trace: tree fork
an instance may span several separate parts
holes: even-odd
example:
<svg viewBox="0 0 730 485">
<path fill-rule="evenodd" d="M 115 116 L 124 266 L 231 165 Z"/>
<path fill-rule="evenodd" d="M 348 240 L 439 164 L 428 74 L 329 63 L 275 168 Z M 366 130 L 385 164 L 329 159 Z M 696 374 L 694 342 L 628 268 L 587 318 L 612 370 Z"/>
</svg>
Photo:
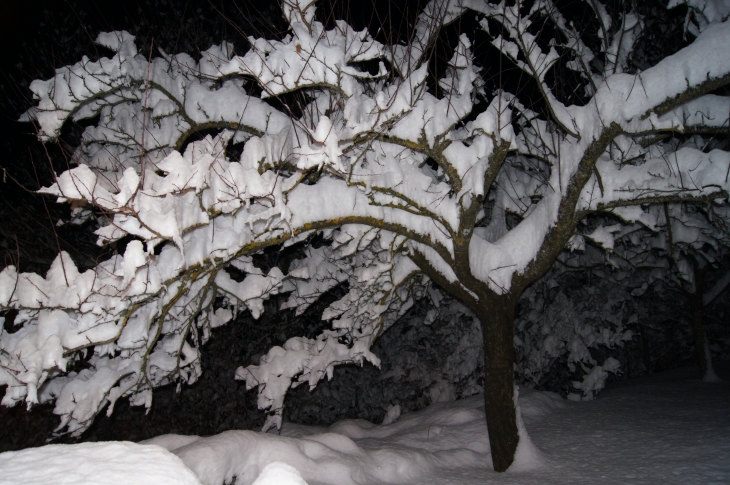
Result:
<svg viewBox="0 0 730 485">
<path fill-rule="evenodd" d="M 413 251 L 410 257 L 425 274 L 447 291 L 467 304 L 478 318 L 482 329 L 484 356 L 484 389 L 485 411 L 494 471 L 505 472 L 512 465 L 519 439 L 514 398 L 514 318 L 517 299 L 513 293 L 498 295 L 485 288 L 484 284 L 477 284 L 478 300 L 462 288 L 460 282 L 450 282 L 430 266 L 426 258 L 419 252 Z M 459 275 L 462 282 L 474 282 L 473 277 L 468 272 Z"/>
</svg>

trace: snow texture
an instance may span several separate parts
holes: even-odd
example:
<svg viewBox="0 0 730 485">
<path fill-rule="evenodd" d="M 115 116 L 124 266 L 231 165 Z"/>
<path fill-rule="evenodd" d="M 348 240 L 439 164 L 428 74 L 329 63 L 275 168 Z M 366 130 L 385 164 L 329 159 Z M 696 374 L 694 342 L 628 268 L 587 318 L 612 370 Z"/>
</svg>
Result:
<svg viewBox="0 0 730 485">
<path fill-rule="evenodd" d="M 51 445 L 14 452 L 0 453 L 0 485 L 46 485 L 50 484 L 65 485 L 200 485 L 199 480 L 183 463 L 178 457 L 159 446 L 138 444 L 129 442 L 104 442 L 67 445 Z"/>
<path fill-rule="evenodd" d="M 198 483 L 189 470 L 194 471 L 203 485 L 230 483 L 235 475 L 237 484 L 275 485 L 374 485 L 396 483 L 475 485 L 479 484 L 562 485 L 631 483 L 636 485 L 671 484 L 684 485 L 726 483 L 730 475 L 730 408 L 730 385 L 726 382 L 708 384 L 696 379 L 696 368 L 685 368 L 614 384 L 596 400 L 588 402 L 567 402 L 553 393 L 521 390 L 519 394 L 520 414 L 534 447 L 519 447 L 517 460 L 507 473 L 498 474 L 491 470 L 482 396 L 435 404 L 421 411 L 402 415 L 398 422 L 379 426 L 363 420 L 343 420 L 326 429 L 285 423 L 280 436 L 249 431 L 229 431 L 210 437 L 163 435 L 139 445 L 130 443 L 90 443 L 79 445 L 56 445 L 0 454 L 0 483 L 18 485 L 54 483 L 98 483 L 131 484 Z"/>
</svg>

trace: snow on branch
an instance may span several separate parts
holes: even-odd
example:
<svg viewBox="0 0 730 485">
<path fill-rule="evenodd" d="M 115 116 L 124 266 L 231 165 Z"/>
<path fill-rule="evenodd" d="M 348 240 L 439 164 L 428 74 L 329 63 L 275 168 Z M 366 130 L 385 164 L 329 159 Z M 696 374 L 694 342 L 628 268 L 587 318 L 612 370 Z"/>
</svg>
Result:
<svg viewBox="0 0 730 485">
<path fill-rule="evenodd" d="M 689 201 L 724 204 L 730 191 L 728 148 L 710 137 L 727 131 L 728 99 L 711 92 L 730 83 L 730 23 L 711 17 L 691 44 L 646 70 L 629 69 L 630 53 L 641 37 L 641 22 L 632 12 L 613 19 L 598 1 L 589 2 L 603 37 L 596 53 L 557 4 L 544 0 L 525 5 L 472 0 L 431 0 L 417 19 L 409 45 L 386 45 L 338 20 L 329 31 L 316 18 L 315 1 L 284 0 L 282 8 L 291 30 L 282 40 L 250 38 L 250 50 L 237 56 L 228 42 L 210 47 L 197 61 L 187 54 L 140 55 L 127 32 L 100 33 L 97 42 L 113 51 L 112 58 L 89 59 L 58 69 L 51 79 L 30 84 L 38 104 L 22 117 L 37 120 L 41 141 L 55 140 L 66 122 L 99 117 L 85 129 L 71 167 L 39 192 L 56 196 L 59 202 L 84 201 L 104 216 L 97 233 L 99 245 L 131 237 L 125 251 L 82 273 L 63 252 L 44 277 L 7 267 L 0 272 L 0 310 L 18 309 L 14 332 L 0 332 L 0 385 L 8 385 L 3 405 L 55 401 L 64 431 L 80 434 L 103 408 L 126 396 L 133 404 L 151 406 L 153 388 L 170 383 L 193 382 L 200 376 L 200 352 L 211 331 L 246 310 L 258 318 L 268 297 L 286 293 L 283 306 L 301 313 L 332 287 L 347 282 L 348 293 L 323 311 L 332 328 L 314 339 L 294 338 L 270 351 L 260 365 L 240 368 L 235 375 L 260 391 L 259 405 L 274 413 L 266 426 L 279 426 L 286 389 L 305 381 L 312 387 L 339 362 L 379 362 L 369 349 L 374 340 L 425 294 L 433 280 L 485 319 L 492 314 L 484 307 L 502 297 L 513 299 L 547 270 L 570 243 L 580 248 L 577 226 L 590 214 L 603 211 L 653 227 L 659 219 L 646 204 Z M 489 47 L 535 80 L 535 93 L 525 93 L 507 84 L 485 93 L 489 59 L 477 59 L 468 33 L 459 34 L 437 79 L 429 60 L 441 28 L 468 12 L 477 15 L 484 29 L 502 28 Z M 550 74 L 562 60 L 579 73 L 589 100 L 578 107 L 557 99 Z M 303 256 L 287 269 L 259 270 L 250 257 L 269 246 L 304 245 Z M 590 235 L 609 250 L 617 232 L 608 226 Z M 699 136 L 691 143 L 667 138 L 674 132 Z M 89 365 L 79 373 L 68 371 L 81 358 Z M 310 237 L 321 233 L 323 245 L 312 247 Z M 371 72 L 360 68 L 364 60 L 378 65 Z M 192 142 L 194 134 L 209 130 L 216 132 Z M 531 95 L 543 98 L 545 109 L 536 107 Z M 597 389 L 601 375 L 582 389 Z M 536 34 L 545 25 L 555 38 Z M 233 146 L 241 147 L 240 158 L 231 159 Z M 290 105 L 284 94 L 301 93 Z M 231 268 L 245 275 L 239 282 Z"/>
</svg>

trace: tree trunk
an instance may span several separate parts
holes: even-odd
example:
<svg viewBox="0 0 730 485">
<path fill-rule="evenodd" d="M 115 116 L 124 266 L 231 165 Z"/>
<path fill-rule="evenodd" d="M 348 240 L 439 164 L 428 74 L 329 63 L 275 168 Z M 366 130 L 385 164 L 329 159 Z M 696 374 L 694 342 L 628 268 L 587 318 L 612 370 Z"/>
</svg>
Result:
<svg viewBox="0 0 730 485">
<path fill-rule="evenodd" d="M 479 316 L 483 332 L 485 364 L 485 377 L 484 392 L 486 416 L 492 458 L 495 471 L 505 472 L 513 462 L 519 438 L 516 420 L 516 411 L 514 401 L 514 318 L 515 302 L 509 297 L 497 297 L 492 304 L 480 309 Z"/>
<path fill-rule="evenodd" d="M 699 366 L 701 379 L 707 379 L 710 375 L 715 373 L 712 370 L 711 357 L 704 324 L 704 308 L 702 300 L 702 295 L 699 293 L 692 296 L 691 300 L 692 314 L 692 327 L 695 344 L 697 361 Z"/>
<path fill-rule="evenodd" d="M 645 368 L 645 374 L 651 374 L 651 355 L 649 343 L 644 330 L 643 325 L 639 324 L 638 327 L 641 340 L 643 361 Z"/>
<path fill-rule="evenodd" d="M 705 329 L 704 320 L 705 307 L 703 299 L 705 291 L 705 284 L 706 268 L 699 269 L 695 261 L 694 268 L 695 273 L 694 276 L 695 283 L 694 294 L 688 294 L 692 313 L 692 325 L 693 335 L 695 342 L 695 349 L 700 372 L 700 378 L 704 380 L 714 380 L 714 372 L 712 367 L 710 350 Z"/>
</svg>

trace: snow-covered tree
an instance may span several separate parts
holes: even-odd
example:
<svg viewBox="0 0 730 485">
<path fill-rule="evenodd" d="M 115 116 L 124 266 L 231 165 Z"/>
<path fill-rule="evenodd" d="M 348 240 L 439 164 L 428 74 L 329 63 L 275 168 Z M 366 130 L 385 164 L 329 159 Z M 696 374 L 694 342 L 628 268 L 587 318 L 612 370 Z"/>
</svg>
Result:
<svg viewBox="0 0 730 485">
<path fill-rule="evenodd" d="M 671 280 L 688 301 L 698 367 L 702 378 L 707 381 L 717 380 L 713 370 L 709 341 L 705 327 L 705 317 L 706 307 L 710 306 L 730 284 L 730 271 L 720 275 L 713 283 L 709 275 L 722 267 L 723 260 L 727 257 L 730 240 L 729 224 L 727 206 L 716 208 L 711 205 L 705 208 L 687 207 L 681 204 L 666 204 L 664 208 L 664 236 Z"/>
<path fill-rule="evenodd" d="M 726 130 L 729 99 L 710 93 L 730 83 L 730 26 L 725 15 L 703 17 L 689 46 L 640 72 L 629 61 L 644 23 L 634 10 L 612 15 L 598 0 L 590 1 L 595 29 L 575 25 L 552 1 L 490 3 L 486 0 L 431 0 L 420 15 L 408 43 L 386 45 L 338 20 L 329 30 L 316 19 L 314 0 L 283 0 L 282 9 L 291 33 L 279 41 L 250 37 L 250 51 L 237 56 L 228 42 L 213 46 L 196 59 L 188 55 L 138 53 L 132 36 L 125 32 L 100 33 L 97 42 L 114 52 L 113 58 L 87 59 L 57 70 L 53 78 L 30 85 L 39 103 L 23 117 L 37 122 L 41 140 L 54 140 L 67 120 L 92 119 L 72 160 L 74 166 L 41 192 L 75 203 L 77 219 L 97 215 L 104 220 L 96 233 L 101 244 L 132 236 L 122 253 L 81 274 L 66 253 L 60 254 L 45 277 L 6 267 L 0 274 L 0 308 L 17 310 L 13 331 L 0 334 L 0 385 L 8 385 L 3 405 L 54 400 L 62 429 L 79 435 L 107 403 L 109 414 L 119 397 L 150 407 L 155 386 L 196 381 L 201 372 L 199 353 L 211 330 L 245 309 L 258 317 L 270 295 L 289 293 L 285 306 L 301 312 L 334 286 L 346 281 L 350 292 L 324 310 L 332 328 L 313 339 L 295 337 L 264 355 L 259 364 L 237 369 L 236 377 L 259 389 L 259 406 L 272 412 L 265 428 L 279 426 L 286 389 L 306 382 L 312 388 L 339 363 L 378 361 L 369 346 L 435 283 L 469 308 L 482 324 L 485 362 L 485 403 L 494 468 L 504 472 L 511 464 L 520 441 L 513 383 L 515 305 L 521 293 L 549 269 L 587 216 L 607 211 L 625 220 L 652 223 L 642 205 L 673 201 L 704 202 L 728 198 L 730 155 L 722 148 L 709 151 L 667 143 L 663 134 Z M 496 56 L 475 60 L 469 36 L 461 33 L 445 72 L 432 84 L 430 59 L 441 28 L 466 14 L 479 17 Z M 481 69 L 509 62 L 532 82 L 542 102 L 520 98 L 508 83 L 488 93 Z M 306 246 L 306 256 L 286 268 L 258 269 L 251 256 L 269 246 L 309 243 L 316 233 L 327 243 Z M 576 102 L 557 94 L 552 73 L 558 65 L 577 74 Z M 229 148 L 242 144 L 242 154 L 232 160 Z M 724 2 L 703 2 L 727 13 Z M 191 143 L 193 134 L 215 132 Z M 286 103 L 293 92 L 300 103 Z"/>
<path fill-rule="evenodd" d="M 531 386 L 564 391 L 570 400 L 591 400 L 603 389 L 610 374 L 620 374 L 623 370 L 619 356 L 625 353 L 624 348 L 635 336 L 634 327 L 638 319 L 637 306 L 631 294 L 631 286 L 614 282 L 613 273 L 606 279 L 605 272 L 612 273 L 601 250 L 588 248 L 594 250 L 578 255 L 572 254 L 559 256 L 560 264 L 555 265 L 543 278 L 528 288 L 521 299 L 515 326 L 516 366 L 517 377 Z"/>
<path fill-rule="evenodd" d="M 675 316 L 685 316 L 691 327 L 698 366 L 702 378 L 709 381 L 715 380 L 705 325 L 705 312 L 730 285 L 730 274 L 727 270 L 727 259 L 730 240 L 729 206 L 725 203 L 694 204 L 666 203 L 648 208 L 648 212 L 654 214 L 656 224 L 646 229 L 637 224 L 623 227 L 614 226 L 617 240 L 616 249 L 608 259 L 622 277 L 644 273 L 640 278 L 633 277 L 635 288 L 628 288 L 632 295 L 640 298 L 651 286 L 662 285 L 666 291 L 674 292 L 683 304 L 678 308 L 674 308 Z M 689 141 L 693 146 L 697 139 Z"/>
</svg>

